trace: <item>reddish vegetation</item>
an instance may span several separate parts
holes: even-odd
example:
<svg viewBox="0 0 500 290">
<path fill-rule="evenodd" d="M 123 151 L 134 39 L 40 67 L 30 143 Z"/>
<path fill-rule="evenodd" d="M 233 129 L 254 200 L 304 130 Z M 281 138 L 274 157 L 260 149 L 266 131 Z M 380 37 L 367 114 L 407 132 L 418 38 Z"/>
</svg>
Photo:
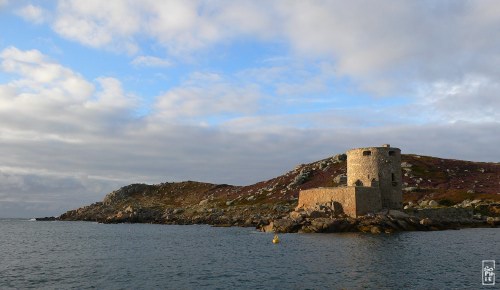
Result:
<svg viewBox="0 0 500 290">
<path fill-rule="evenodd" d="M 247 186 L 216 185 L 191 181 L 172 183 L 164 183 L 155 185 L 135 184 L 124 187 L 107 195 L 104 201 L 69 212 L 62 216 L 63 219 L 106 220 L 111 216 L 114 221 L 118 215 L 139 209 L 147 209 L 145 221 L 158 221 L 158 217 L 180 208 L 195 221 L 200 211 L 210 214 L 222 211 L 226 218 L 231 215 L 237 219 L 252 216 L 259 220 L 265 217 L 270 220 L 287 213 L 295 207 L 300 190 L 309 188 L 339 186 L 339 175 L 346 174 L 345 155 L 338 155 L 313 163 L 300 165 L 290 172 L 272 179 Z M 433 199 L 445 205 L 451 205 L 467 199 L 478 199 L 500 201 L 500 163 L 482 163 L 413 155 L 402 155 L 404 202 Z M 255 222 L 245 221 L 250 224 Z"/>
<path fill-rule="evenodd" d="M 447 199 L 454 202 L 459 202 L 465 199 L 485 199 L 500 200 L 500 163 L 473 162 L 449 159 L 443 159 L 425 156 L 409 155 L 403 155 L 403 160 L 413 165 L 404 178 L 409 187 L 419 187 L 413 192 L 403 194 L 406 201 L 412 200 L 414 201 L 427 196 L 427 199 L 434 199 L 438 200 Z M 421 179 L 420 183 L 416 182 Z"/>
<path fill-rule="evenodd" d="M 162 202 L 174 205 L 184 205 L 195 204 L 206 198 L 223 201 L 235 200 L 238 204 L 247 204 L 285 202 L 297 198 L 300 190 L 318 187 L 327 187 L 339 185 L 334 183 L 334 177 L 346 173 L 346 161 L 338 161 L 333 158 L 328 158 L 313 163 L 300 165 L 290 172 L 272 179 L 247 186 L 215 185 L 211 184 L 194 182 L 166 183 L 151 187 L 151 193 L 163 193 Z M 405 202 L 418 200 L 423 198 L 439 200 L 447 199 L 453 202 L 459 202 L 465 199 L 485 199 L 500 200 L 500 163 L 492 163 L 473 162 L 414 155 L 402 155 L 402 161 L 411 164 L 408 170 L 403 168 L 403 187 L 411 191 L 403 193 Z M 301 171 L 311 172 L 302 183 L 294 184 L 294 181 Z M 246 200 L 252 195 L 256 199 Z"/>
</svg>

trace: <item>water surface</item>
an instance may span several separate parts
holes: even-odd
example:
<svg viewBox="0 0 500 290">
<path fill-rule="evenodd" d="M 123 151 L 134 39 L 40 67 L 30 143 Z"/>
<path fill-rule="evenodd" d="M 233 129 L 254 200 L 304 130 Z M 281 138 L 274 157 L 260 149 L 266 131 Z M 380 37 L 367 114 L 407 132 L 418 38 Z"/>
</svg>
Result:
<svg viewBox="0 0 500 290">
<path fill-rule="evenodd" d="M 358 233 L 336 234 L 280 234 L 282 243 L 276 245 L 271 243 L 272 235 L 258 232 L 250 228 L 218 228 L 197 225 L 187 226 L 136 224 L 109 225 L 86 222 L 41 222 L 2 219 L 0 223 L 0 289 L 18 288 L 139 289 L 163 288 L 172 289 L 372 289 L 380 288 L 389 289 L 411 288 L 416 289 L 479 289 L 497 289 L 481 285 L 481 261 L 495 259 L 497 263 L 496 276 L 499 287 L 500 229 L 471 229 L 430 232 L 409 232 L 387 235 L 374 235 Z"/>
</svg>

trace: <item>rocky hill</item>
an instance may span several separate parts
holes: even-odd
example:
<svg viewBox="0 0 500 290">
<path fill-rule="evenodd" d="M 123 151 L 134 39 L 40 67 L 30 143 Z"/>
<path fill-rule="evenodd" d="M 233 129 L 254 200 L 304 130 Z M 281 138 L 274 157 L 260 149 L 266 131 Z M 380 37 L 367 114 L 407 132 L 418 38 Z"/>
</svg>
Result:
<svg viewBox="0 0 500 290">
<path fill-rule="evenodd" d="M 174 183 L 168 182 L 154 185 L 138 184 L 128 185 L 110 193 L 102 201 L 74 210 L 68 211 L 60 216 L 60 220 L 88 220 L 108 223 L 127 222 L 136 222 L 180 224 L 204 223 L 223 226 L 239 225 L 246 226 L 258 226 L 288 215 L 296 206 L 299 190 L 308 188 L 338 186 L 346 183 L 346 155 L 340 154 L 309 164 L 302 164 L 283 175 L 272 179 L 247 186 L 220 185 L 190 181 Z M 417 204 L 423 201 L 434 200 L 439 204 L 448 206 L 468 200 L 481 200 L 500 201 L 500 163 L 491 163 L 473 162 L 414 155 L 402 155 L 403 185 L 403 197 L 406 204 Z"/>
</svg>

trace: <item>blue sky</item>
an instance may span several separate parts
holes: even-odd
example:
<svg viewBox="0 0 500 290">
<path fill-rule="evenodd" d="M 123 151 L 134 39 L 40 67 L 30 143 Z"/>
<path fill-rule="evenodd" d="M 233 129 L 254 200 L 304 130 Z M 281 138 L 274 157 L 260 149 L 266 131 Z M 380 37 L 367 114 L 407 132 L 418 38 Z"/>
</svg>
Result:
<svg viewBox="0 0 500 290">
<path fill-rule="evenodd" d="M 108 192 L 129 183 L 191 180 L 242 185 L 268 179 L 286 172 L 298 164 L 315 161 L 360 146 L 374 146 L 389 142 L 404 152 L 459 159 L 500 162 L 499 90 L 500 6 L 494 1 L 243 1 L 69 1 L 24 1 L 0 0 L 0 144 L 3 155 L 0 164 L 0 216 L 56 215 L 66 210 L 99 200 Z"/>
</svg>

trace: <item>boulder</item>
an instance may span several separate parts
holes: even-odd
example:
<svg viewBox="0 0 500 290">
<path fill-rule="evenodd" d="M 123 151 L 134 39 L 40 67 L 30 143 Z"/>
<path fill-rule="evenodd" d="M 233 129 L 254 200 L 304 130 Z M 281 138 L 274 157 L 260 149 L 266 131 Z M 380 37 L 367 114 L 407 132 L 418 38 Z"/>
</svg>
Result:
<svg viewBox="0 0 500 290">
<path fill-rule="evenodd" d="M 370 232 L 373 234 L 380 234 L 382 232 L 380 227 L 378 226 L 373 226 L 370 228 Z"/>
<path fill-rule="evenodd" d="M 432 220 L 428 218 L 423 218 L 425 219 L 420 220 L 420 224 L 426 226 L 430 226 L 434 223 L 433 222 Z"/>
<path fill-rule="evenodd" d="M 325 211 L 315 210 L 311 211 L 305 213 L 307 214 L 306 216 L 310 218 L 318 218 L 327 217 L 327 215 Z"/>
<path fill-rule="evenodd" d="M 309 227 L 313 232 L 323 232 L 327 229 L 329 225 L 329 221 L 327 221 L 323 218 L 319 218 L 317 219 L 313 219 Z"/>
<path fill-rule="evenodd" d="M 407 162 L 402 162 L 401 165 L 402 168 L 411 168 L 413 165 Z"/>
<path fill-rule="evenodd" d="M 347 178 L 346 174 L 340 174 L 336 176 L 335 176 L 333 180 L 335 183 L 340 184 L 347 184 Z"/>
<path fill-rule="evenodd" d="M 410 228 L 407 222 L 403 220 L 396 220 L 395 222 L 397 223 L 399 227 L 405 231 L 411 230 L 410 229 Z"/>
<path fill-rule="evenodd" d="M 384 223 L 387 229 L 387 226 L 392 232 L 396 230 L 400 230 L 400 229 L 397 223 L 396 224 L 397 220 L 393 221 L 395 222 L 389 221 L 385 221 Z"/>
<path fill-rule="evenodd" d="M 388 215 L 393 217 L 397 219 L 401 219 L 408 218 L 409 216 L 409 215 L 403 212 L 396 210 L 389 210 Z"/>
<path fill-rule="evenodd" d="M 289 213 L 289 217 L 293 220 L 294 220 L 298 222 L 302 221 L 304 217 L 303 216 L 303 212 L 293 211 Z"/>
<path fill-rule="evenodd" d="M 340 232 L 345 230 L 349 225 L 349 224 L 345 219 L 325 218 L 319 218 L 311 221 L 311 223 L 309 227 L 311 231 L 316 232 L 330 232 L 328 233 L 336 232 Z"/>
<path fill-rule="evenodd" d="M 179 214 L 185 211 L 183 210 L 185 209 L 179 208 L 177 208 L 173 210 L 172 213 L 173 214 Z"/>
<path fill-rule="evenodd" d="M 489 205 L 488 210 L 491 214 L 496 215 L 500 215 L 500 205 Z"/>
<path fill-rule="evenodd" d="M 209 201 L 208 199 L 203 199 L 205 200 L 201 200 L 198 205 L 203 206 L 203 205 L 207 205 Z"/>
<path fill-rule="evenodd" d="M 343 162 L 347 160 L 347 155 L 345 154 L 338 154 L 334 156 L 333 155 L 332 160 L 334 162 Z"/>
<path fill-rule="evenodd" d="M 56 217 L 52 216 L 50 217 L 45 217 L 35 218 L 36 221 L 54 221 L 59 220 Z"/>
<path fill-rule="evenodd" d="M 486 222 L 491 225 L 493 226 L 497 226 L 500 225 L 500 217 L 487 217 Z"/>
<path fill-rule="evenodd" d="M 273 221 L 273 230 L 274 232 L 285 233 L 296 232 L 300 226 L 299 224 L 294 221 L 290 219 L 278 219 Z"/>
<path fill-rule="evenodd" d="M 368 233 L 371 232 L 371 226 L 367 225 L 360 225 L 357 227 L 360 232 Z"/>
<path fill-rule="evenodd" d="M 428 202 L 428 206 L 435 207 L 437 207 L 439 205 L 438 202 L 435 201 L 435 200 L 431 200 Z"/>
</svg>

